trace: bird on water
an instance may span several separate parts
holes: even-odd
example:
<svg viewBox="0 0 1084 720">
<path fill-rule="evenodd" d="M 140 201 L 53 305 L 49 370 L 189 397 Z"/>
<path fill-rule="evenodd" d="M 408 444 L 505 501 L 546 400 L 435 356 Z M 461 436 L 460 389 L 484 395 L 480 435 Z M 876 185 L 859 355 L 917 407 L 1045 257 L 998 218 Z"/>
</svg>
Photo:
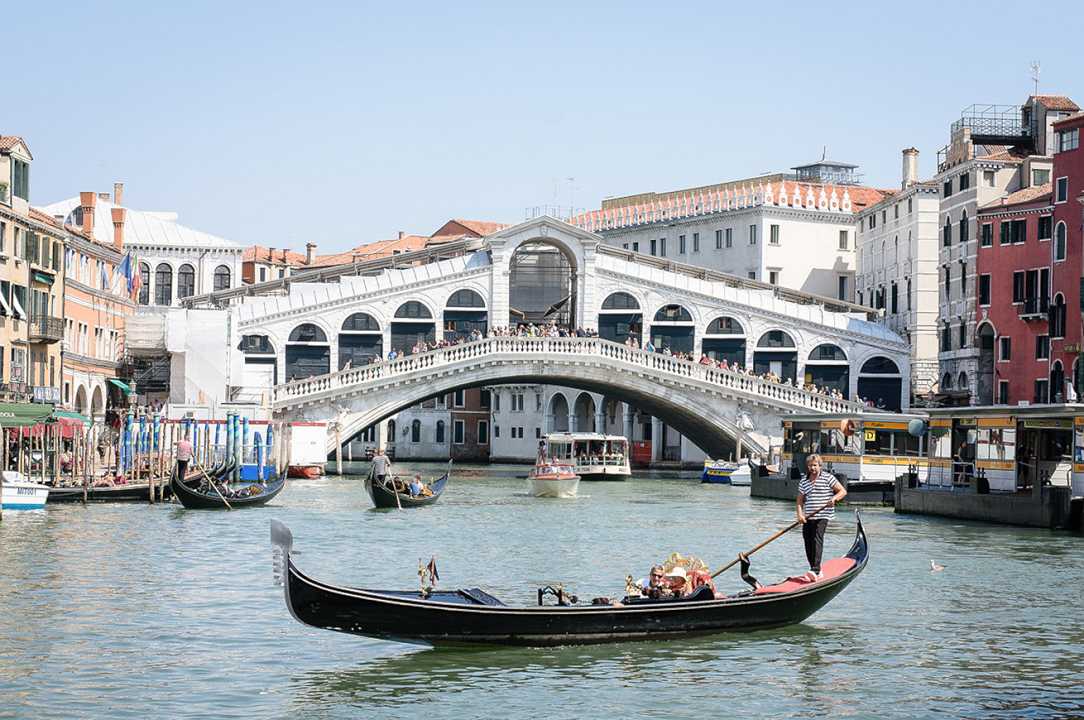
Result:
<svg viewBox="0 0 1084 720">
<path fill-rule="evenodd" d="M 938 564 L 932 559 L 930 561 L 930 572 L 939 572 L 944 570 L 945 566 Z"/>
</svg>

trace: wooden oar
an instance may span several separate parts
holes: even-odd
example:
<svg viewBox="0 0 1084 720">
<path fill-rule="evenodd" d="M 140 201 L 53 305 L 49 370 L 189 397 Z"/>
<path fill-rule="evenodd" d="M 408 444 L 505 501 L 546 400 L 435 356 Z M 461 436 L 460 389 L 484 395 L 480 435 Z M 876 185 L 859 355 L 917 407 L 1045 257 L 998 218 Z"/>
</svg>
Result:
<svg viewBox="0 0 1084 720">
<path fill-rule="evenodd" d="M 785 528 L 779 531 L 747 552 L 739 554 L 739 556 L 716 572 L 710 576 L 713 579 L 731 567 L 740 562 L 743 556 L 746 558 L 801 524 L 803 524 L 796 520 Z M 811 519 L 822 511 L 828 508 L 834 504 L 834 500 L 830 500 L 812 513 L 807 515 L 807 520 Z"/>
<path fill-rule="evenodd" d="M 214 481 L 199 462 L 198 462 L 193 455 L 192 462 L 203 474 L 225 505 L 228 510 L 232 510 L 233 509 L 219 489 Z M 185 479 L 180 478 L 181 485 Z"/>
</svg>

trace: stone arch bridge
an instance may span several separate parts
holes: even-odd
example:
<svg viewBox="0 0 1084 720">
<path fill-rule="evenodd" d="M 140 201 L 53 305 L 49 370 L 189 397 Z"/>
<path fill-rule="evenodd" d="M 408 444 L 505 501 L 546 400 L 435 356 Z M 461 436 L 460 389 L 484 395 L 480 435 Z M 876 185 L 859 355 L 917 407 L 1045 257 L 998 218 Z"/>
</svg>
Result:
<svg viewBox="0 0 1084 720">
<path fill-rule="evenodd" d="M 743 448 L 764 454 L 770 439 L 762 430 L 779 428 L 781 416 L 795 412 L 847 413 L 865 410 L 862 405 L 743 374 L 649 352 L 597 338 L 539 338 L 494 337 L 275 386 L 272 397 L 275 414 L 293 420 L 330 420 L 338 423 L 338 439 L 343 442 L 367 428 L 420 401 L 462 388 L 522 382 L 555 384 L 602 392 L 661 417 L 710 455 L 720 458 Z M 336 436 L 333 432 L 328 438 L 328 452 L 335 450 Z"/>
</svg>

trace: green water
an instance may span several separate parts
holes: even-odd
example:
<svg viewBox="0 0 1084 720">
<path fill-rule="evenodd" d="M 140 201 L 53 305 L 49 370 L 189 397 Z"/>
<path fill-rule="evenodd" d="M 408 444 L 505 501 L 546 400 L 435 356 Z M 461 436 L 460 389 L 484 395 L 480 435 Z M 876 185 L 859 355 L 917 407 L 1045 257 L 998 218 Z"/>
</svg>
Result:
<svg viewBox="0 0 1084 720">
<path fill-rule="evenodd" d="M 888 508 L 863 511 L 872 553 L 869 568 L 841 595 L 802 625 L 773 631 L 672 641 L 547 649 L 434 650 L 313 630 L 293 621 L 272 581 L 268 521 L 278 517 L 294 530 L 297 564 L 317 578 L 346 585 L 415 588 L 417 560 L 437 554 L 443 586 L 479 585 L 509 603 L 532 603 L 537 586 L 557 581 L 584 597 L 621 594 L 627 573 L 639 576 L 672 551 L 696 554 L 716 567 L 793 520 L 791 504 L 749 498 L 747 488 L 698 484 L 694 479 L 635 478 L 625 483 L 582 483 L 576 500 L 545 500 L 525 495 L 524 467 L 461 467 L 438 505 L 415 511 L 374 511 L 358 477 L 294 482 L 266 508 L 232 512 L 186 511 L 175 505 L 56 506 L 34 513 L 5 512 L 0 533 L 0 717 L 490 718 L 704 717 L 1078 717 L 1084 714 L 1084 538 L 1058 533 L 895 515 Z M 754 573 L 768 581 L 805 569 L 800 536 L 793 532 L 755 555 Z M 853 511 L 842 509 L 826 537 L 826 556 L 845 553 L 853 537 Z M 721 586 L 737 589 L 741 582 L 734 572 Z M 931 557 L 947 568 L 931 574 Z"/>
</svg>

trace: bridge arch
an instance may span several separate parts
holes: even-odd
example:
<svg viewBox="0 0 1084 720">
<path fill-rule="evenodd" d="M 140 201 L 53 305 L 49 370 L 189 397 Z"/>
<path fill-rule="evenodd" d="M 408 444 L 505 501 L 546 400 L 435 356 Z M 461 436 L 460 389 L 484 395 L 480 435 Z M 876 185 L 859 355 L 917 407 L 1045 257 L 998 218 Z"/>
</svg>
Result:
<svg viewBox="0 0 1084 720">
<path fill-rule="evenodd" d="M 589 392 L 581 391 L 576 398 L 574 410 L 575 426 L 573 429 L 576 432 L 600 432 L 595 426 L 595 420 L 598 410 L 594 399 Z"/>
<path fill-rule="evenodd" d="M 570 406 L 567 398 L 563 392 L 558 391 L 553 393 L 548 402 L 547 407 L 547 421 L 546 423 L 547 433 L 556 432 L 572 432 L 570 420 Z"/>
<path fill-rule="evenodd" d="M 850 365 L 846 354 L 843 349 L 833 343 L 821 343 L 810 352 L 805 365 L 804 382 L 838 391 L 847 399 L 850 395 Z"/>
<path fill-rule="evenodd" d="M 247 388 L 258 388 L 265 389 L 278 383 L 279 374 L 278 363 L 278 353 L 269 335 L 264 333 L 253 333 L 243 335 L 237 347 L 243 356 L 242 379 L 241 385 Z"/>
<path fill-rule="evenodd" d="M 746 331 L 742 323 L 737 318 L 727 315 L 716 316 L 708 325 L 703 336 L 701 353 L 707 355 L 717 361 L 726 360 L 729 366 L 738 365 L 745 366 L 747 362 L 746 356 L 747 342 Z"/>
<path fill-rule="evenodd" d="M 785 381 L 797 382 L 797 344 L 789 332 L 779 329 L 771 329 L 764 332 L 757 341 L 757 345 L 754 351 L 753 368 L 755 373 L 759 375 L 770 374 L 777 376 Z"/>
<path fill-rule="evenodd" d="M 395 351 L 402 355 L 411 353 L 413 347 L 420 343 L 434 342 L 436 338 L 436 314 L 433 308 L 426 302 L 420 299 L 411 299 L 403 302 L 399 305 L 394 313 L 391 323 L 390 349 Z"/>
<path fill-rule="evenodd" d="M 297 380 L 330 373 L 330 347 L 329 334 L 321 322 L 309 320 L 294 327 L 289 334 L 285 349 L 285 381 Z"/>
<path fill-rule="evenodd" d="M 677 303 L 668 303 L 660 306 L 654 313 L 651 328 L 651 340 L 657 351 L 661 351 L 665 348 L 669 348 L 674 354 L 680 352 L 691 354 L 695 352 L 695 330 L 696 324 L 695 317 L 685 305 Z"/>
<path fill-rule="evenodd" d="M 443 339 L 450 341 L 469 336 L 472 331 L 477 330 L 484 338 L 489 328 L 489 313 L 486 301 L 482 293 L 470 287 L 462 287 L 455 290 L 449 295 L 444 304 L 443 319 Z"/>
<path fill-rule="evenodd" d="M 619 291 L 610 294 L 605 298 L 598 313 L 597 326 L 600 337 L 615 342 L 624 343 L 631 337 L 638 348 L 642 342 L 643 334 L 643 323 L 642 304 L 631 292 Z"/>
<path fill-rule="evenodd" d="M 355 367 L 372 362 L 374 357 L 378 359 L 383 358 L 383 331 L 379 321 L 372 315 L 366 312 L 355 312 L 347 317 L 342 323 L 338 335 L 338 361 L 337 368 L 341 370 L 347 367 Z"/>
<path fill-rule="evenodd" d="M 876 407 L 897 412 L 901 409 L 902 373 L 895 361 L 882 355 L 875 355 L 863 361 L 859 369 L 857 390 L 859 397 L 872 402 Z M 966 388 L 967 378 L 961 372 L 961 376 Z M 951 387 L 953 378 L 946 372 Z"/>
</svg>

